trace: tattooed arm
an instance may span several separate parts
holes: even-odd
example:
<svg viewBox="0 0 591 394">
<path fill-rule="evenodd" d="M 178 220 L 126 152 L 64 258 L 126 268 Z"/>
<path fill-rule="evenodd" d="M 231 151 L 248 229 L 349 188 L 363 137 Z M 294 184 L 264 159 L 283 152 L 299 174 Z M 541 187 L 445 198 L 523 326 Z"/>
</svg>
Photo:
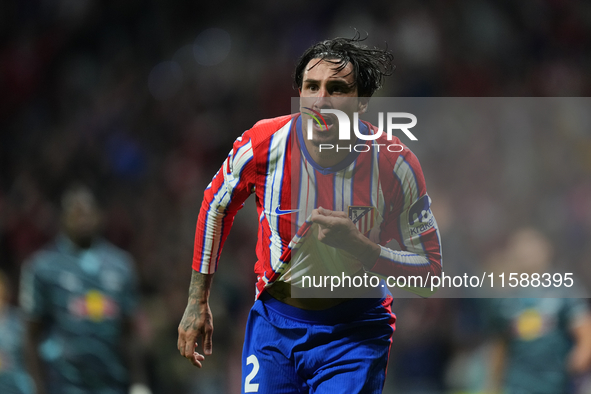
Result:
<svg viewBox="0 0 591 394">
<path fill-rule="evenodd" d="M 209 297 L 213 274 L 202 274 L 193 270 L 190 284 L 188 302 L 186 309 L 178 328 L 179 335 L 177 345 L 181 355 L 189 359 L 193 364 L 201 369 L 204 355 L 211 355 L 212 349 L 213 319 L 209 305 Z M 203 355 L 195 351 L 197 344 L 197 339 L 200 335 L 203 339 Z"/>
</svg>

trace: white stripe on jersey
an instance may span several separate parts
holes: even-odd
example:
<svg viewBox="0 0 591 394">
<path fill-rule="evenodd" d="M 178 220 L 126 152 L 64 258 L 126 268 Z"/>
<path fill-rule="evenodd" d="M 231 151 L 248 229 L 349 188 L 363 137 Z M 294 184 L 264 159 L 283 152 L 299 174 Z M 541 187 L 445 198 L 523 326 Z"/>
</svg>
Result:
<svg viewBox="0 0 591 394">
<path fill-rule="evenodd" d="M 329 208 L 338 211 L 347 212 L 349 206 L 352 205 L 353 193 L 353 177 L 354 171 L 357 161 L 355 161 L 346 168 L 335 173 L 334 184 L 334 208 Z"/>
<path fill-rule="evenodd" d="M 252 148 L 251 141 L 248 141 L 248 143 L 239 148 L 233 158 L 231 164 L 233 166 L 232 173 L 238 175 L 237 180 L 241 172 L 244 167 L 253 157 L 253 153 Z"/>
<path fill-rule="evenodd" d="M 271 177 L 266 177 L 264 205 L 265 214 L 267 218 L 271 232 L 270 245 L 270 250 L 271 266 L 274 272 L 283 269 L 280 259 L 282 252 L 282 242 L 279 233 L 279 225 L 280 215 L 277 215 L 275 210 L 280 207 L 282 187 L 284 174 L 287 145 L 289 141 L 291 122 L 290 121 L 274 134 L 270 142 L 267 173 L 274 175 Z"/>
<path fill-rule="evenodd" d="M 317 194 L 315 171 L 311 164 L 302 157 L 300 161 L 300 166 L 299 189 L 299 205 L 297 201 L 292 201 L 292 206 L 299 208 L 297 219 L 297 228 L 301 227 L 306 220 L 311 214 L 313 210 L 317 208 L 316 203 L 317 199 L 316 192 Z M 295 179 L 292 179 L 293 184 L 297 183 Z"/>
<path fill-rule="evenodd" d="M 379 245 L 381 249 L 380 257 L 396 263 L 412 265 L 429 265 L 429 260 L 425 256 L 410 252 L 404 251 L 398 251 L 390 249 L 381 245 Z"/>
<path fill-rule="evenodd" d="M 204 239 L 204 252 L 202 258 L 202 267 L 206 267 L 208 273 L 215 272 L 215 267 L 211 267 L 209 262 L 214 262 L 218 259 L 221 237 L 213 237 L 213 234 L 221 228 L 223 219 L 226 216 L 224 211 L 218 211 L 219 206 L 225 207 L 230 203 L 234 187 L 239 183 L 241 172 L 248 162 L 253 159 L 253 154 L 251 141 L 238 149 L 234 155 L 233 149 L 229 154 L 223 165 L 221 170 L 224 177 L 224 182 L 213 198 L 206 216 L 206 233 Z"/>
<path fill-rule="evenodd" d="M 373 226 L 367 237 L 374 242 L 378 243 L 379 241 L 381 229 L 381 224 L 385 215 L 385 198 L 383 192 L 382 185 L 380 181 L 379 158 L 379 152 L 375 151 L 373 155 L 373 159 L 371 172 L 372 174 L 371 187 L 372 191 L 371 198 L 371 205 L 376 208 L 377 212 L 373 212 L 373 216 L 376 223 Z"/>
<path fill-rule="evenodd" d="M 400 237 L 408 252 L 392 251 L 382 248 L 381 256 L 390 260 L 400 262 L 404 264 L 428 264 L 428 260 L 425 256 L 424 248 L 418 234 L 414 236 L 410 234 L 410 226 L 408 226 L 408 217 L 409 211 L 413 203 L 417 200 L 419 196 L 418 186 L 415 175 L 411 167 L 401 154 L 397 160 L 394 169 L 394 173 L 400 182 L 404 197 L 403 208 L 399 219 L 400 225 L 399 227 L 401 232 Z"/>
</svg>

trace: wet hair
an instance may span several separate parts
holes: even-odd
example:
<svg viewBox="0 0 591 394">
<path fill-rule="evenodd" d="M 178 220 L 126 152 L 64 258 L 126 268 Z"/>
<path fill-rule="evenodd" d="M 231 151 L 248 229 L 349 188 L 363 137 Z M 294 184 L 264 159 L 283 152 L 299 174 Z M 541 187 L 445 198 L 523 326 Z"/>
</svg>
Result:
<svg viewBox="0 0 591 394">
<path fill-rule="evenodd" d="M 335 74 L 341 71 L 350 63 L 353 65 L 354 83 L 351 87 L 357 87 L 359 97 L 371 97 L 382 85 L 384 77 L 392 74 L 395 67 L 392 63 L 393 59 L 392 53 L 386 49 L 372 48 L 360 43 L 368 37 L 362 38 L 358 31 L 352 39 L 341 37 L 322 41 L 308 48 L 300 58 L 295 68 L 294 81 L 297 88 L 302 88 L 304 70 L 312 59 L 321 59 L 309 68 L 315 67 L 321 60 L 329 62 L 335 65 L 334 69 Z"/>
</svg>

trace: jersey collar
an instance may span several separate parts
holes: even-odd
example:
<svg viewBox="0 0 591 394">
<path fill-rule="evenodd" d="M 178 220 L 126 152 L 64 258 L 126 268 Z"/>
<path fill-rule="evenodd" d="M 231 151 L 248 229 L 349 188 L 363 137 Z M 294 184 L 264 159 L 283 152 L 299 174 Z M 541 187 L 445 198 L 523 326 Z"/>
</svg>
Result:
<svg viewBox="0 0 591 394">
<path fill-rule="evenodd" d="M 77 255 L 83 252 L 94 249 L 97 245 L 98 241 L 97 238 L 93 239 L 92 243 L 88 249 L 81 248 L 74 243 L 65 233 L 61 232 L 56 238 L 56 246 L 59 251 L 66 254 Z"/>
<path fill-rule="evenodd" d="M 302 127 L 302 117 L 299 113 L 296 122 L 296 131 L 300 149 L 307 161 L 319 172 L 324 175 L 337 172 L 347 167 L 356 160 L 360 152 L 353 150 L 340 162 L 330 167 L 323 167 L 321 166 L 313 160 L 305 144 Z M 359 131 L 364 135 L 369 135 L 369 127 L 363 122 L 359 120 Z M 358 137 L 356 143 L 364 143 Z"/>
</svg>

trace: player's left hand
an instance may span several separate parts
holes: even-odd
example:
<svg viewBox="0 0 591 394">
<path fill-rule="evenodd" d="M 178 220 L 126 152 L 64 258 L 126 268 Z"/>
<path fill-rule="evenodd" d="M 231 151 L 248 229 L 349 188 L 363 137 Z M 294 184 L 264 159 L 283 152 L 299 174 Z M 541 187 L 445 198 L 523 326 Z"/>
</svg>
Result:
<svg viewBox="0 0 591 394">
<path fill-rule="evenodd" d="M 345 251 L 353 255 L 367 267 L 372 267 L 379 256 L 381 250 L 379 246 L 371 241 L 362 234 L 345 212 L 339 211 L 333 211 L 320 207 L 312 212 L 310 220 L 319 226 L 318 236 L 318 240 L 325 244 Z"/>
<path fill-rule="evenodd" d="M 189 302 L 178 328 L 178 334 L 177 347 L 183 357 L 188 358 L 194 366 L 201 368 L 206 355 L 210 355 L 212 350 L 213 319 L 208 302 L 199 304 Z M 196 351 L 198 337 L 203 337 L 203 348 L 204 354 L 201 354 Z"/>
<path fill-rule="evenodd" d="M 339 211 L 333 211 L 320 207 L 312 212 L 310 220 L 319 226 L 318 237 L 319 241 L 333 247 L 345 250 L 355 255 L 355 249 L 353 244 L 361 234 L 357 228 L 345 212 Z"/>
</svg>

